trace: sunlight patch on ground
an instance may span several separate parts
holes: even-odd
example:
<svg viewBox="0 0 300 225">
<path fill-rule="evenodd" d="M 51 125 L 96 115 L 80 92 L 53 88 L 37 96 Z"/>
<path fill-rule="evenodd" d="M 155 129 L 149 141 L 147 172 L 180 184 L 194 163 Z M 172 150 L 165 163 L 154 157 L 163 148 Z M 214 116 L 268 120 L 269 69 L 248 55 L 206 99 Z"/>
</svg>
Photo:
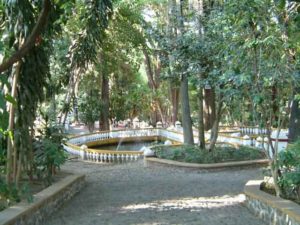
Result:
<svg viewBox="0 0 300 225">
<path fill-rule="evenodd" d="M 191 198 L 187 198 L 167 200 L 158 201 L 146 203 L 128 205 L 121 208 L 122 213 L 134 212 L 142 210 L 168 211 L 171 210 L 181 210 L 198 211 L 204 208 L 217 208 L 234 205 L 239 204 L 245 201 L 245 196 L 242 194 L 234 196 L 227 196 L 229 195 L 221 196 L 209 197 Z"/>
</svg>

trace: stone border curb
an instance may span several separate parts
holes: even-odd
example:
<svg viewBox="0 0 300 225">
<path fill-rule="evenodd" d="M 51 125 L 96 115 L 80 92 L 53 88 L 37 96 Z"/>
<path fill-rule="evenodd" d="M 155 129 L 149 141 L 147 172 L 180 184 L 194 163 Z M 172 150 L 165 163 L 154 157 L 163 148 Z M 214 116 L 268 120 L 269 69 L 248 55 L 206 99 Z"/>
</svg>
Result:
<svg viewBox="0 0 300 225">
<path fill-rule="evenodd" d="M 160 164 L 168 166 L 180 167 L 185 168 L 204 169 L 211 169 L 224 168 L 237 167 L 250 166 L 259 165 L 263 166 L 268 165 L 269 161 L 266 159 L 255 160 L 241 161 L 232 162 L 216 163 L 207 164 L 189 163 L 179 162 L 171 160 L 155 158 L 151 157 L 145 157 L 146 166 L 147 165 L 154 163 L 152 164 Z"/>
<path fill-rule="evenodd" d="M 246 201 L 245 203 L 247 207 L 252 212 L 259 217 L 270 224 L 275 225 L 300 225 L 300 205 L 288 200 L 276 197 L 272 195 L 260 190 L 260 184 L 264 181 L 260 180 L 251 180 L 245 185 L 244 192 L 246 196 Z"/>
<path fill-rule="evenodd" d="M 49 216 L 53 213 L 67 201 L 73 197 L 77 193 L 81 190 L 85 183 L 85 175 L 74 175 L 72 174 L 52 185 L 40 192 L 34 195 L 34 199 L 32 203 L 22 202 L 6 209 L 0 213 L 0 225 L 16 225 L 37 224 L 41 224 L 45 218 Z"/>
</svg>

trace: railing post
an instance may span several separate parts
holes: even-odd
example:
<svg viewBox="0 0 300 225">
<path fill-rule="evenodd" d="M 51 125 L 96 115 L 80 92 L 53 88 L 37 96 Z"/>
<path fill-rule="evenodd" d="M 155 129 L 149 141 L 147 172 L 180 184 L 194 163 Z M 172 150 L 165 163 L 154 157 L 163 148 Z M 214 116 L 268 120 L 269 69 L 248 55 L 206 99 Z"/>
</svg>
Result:
<svg viewBox="0 0 300 225">
<path fill-rule="evenodd" d="M 80 156 L 82 160 L 85 160 L 86 159 L 86 155 L 85 152 L 87 148 L 87 146 L 85 145 L 81 145 L 81 147 L 79 148 L 81 148 L 80 152 Z"/>
</svg>

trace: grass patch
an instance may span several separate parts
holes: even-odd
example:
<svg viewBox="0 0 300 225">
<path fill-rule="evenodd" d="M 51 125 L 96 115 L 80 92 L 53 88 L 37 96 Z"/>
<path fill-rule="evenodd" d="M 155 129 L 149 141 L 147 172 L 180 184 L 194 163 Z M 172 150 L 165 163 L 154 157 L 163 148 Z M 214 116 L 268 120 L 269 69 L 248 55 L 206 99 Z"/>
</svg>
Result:
<svg viewBox="0 0 300 225">
<path fill-rule="evenodd" d="M 260 150 L 251 147 L 241 146 L 237 148 L 229 146 L 223 147 L 216 147 L 214 151 L 210 152 L 205 150 L 201 150 L 196 146 L 158 146 L 153 148 L 158 158 L 173 160 L 181 162 L 196 163 L 216 163 L 227 162 L 242 161 L 251 160 L 262 159 L 266 158 L 265 154 Z"/>
</svg>

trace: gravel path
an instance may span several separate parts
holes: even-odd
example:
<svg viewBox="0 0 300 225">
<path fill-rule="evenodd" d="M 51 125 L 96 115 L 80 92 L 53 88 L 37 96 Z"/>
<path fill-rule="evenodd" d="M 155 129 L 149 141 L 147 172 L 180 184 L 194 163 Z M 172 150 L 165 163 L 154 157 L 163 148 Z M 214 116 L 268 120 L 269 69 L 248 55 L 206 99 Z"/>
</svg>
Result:
<svg viewBox="0 0 300 225">
<path fill-rule="evenodd" d="M 47 220 L 46 225 L 95 225 L 99 224 L 108 225 L 112 224 L 129 225 L 187 224 L 208 225 L 263 225 L 264 223 L 249 212 L 241 203 L 243 199 L 242 191 L 245 183 L 250 179 L 254 179 L 261 176 L 261 171 L 257 169 L 232 170 L 212 172 L 188 171 L 180 169 L 161 167 L 144 167 L 143 161 L 125 164 L 114 165 L 92 164 L 79 161 L 73 161 L 67 163 L 63 168 L 77 172 L 87 174 L 87 186 L 77 195 L 70 201 L 63 206 L 57 213 Z"/>
</svg>

